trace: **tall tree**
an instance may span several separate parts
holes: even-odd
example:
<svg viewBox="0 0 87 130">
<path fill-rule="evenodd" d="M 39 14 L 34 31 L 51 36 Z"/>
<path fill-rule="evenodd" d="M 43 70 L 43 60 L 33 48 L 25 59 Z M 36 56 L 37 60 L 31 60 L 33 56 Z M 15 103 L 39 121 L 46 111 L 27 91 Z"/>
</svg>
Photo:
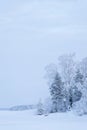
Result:
<svg viewBox="0 0 87 130">
<path fill-rule="evenodd" d="M 64 95 L 64 88 L 63 83 L 60 76 L 59 77 L 59 73 L 58 72 L 55 76 L 54 80 L 50 87 L 50 91 L 52 99 L 53 105 L 53 112 L 63 111 L 64 107 L 63 109 L 64 105 L 63 107 Z"/>
<path fill-rule="evenodd" d="M 68 95 L 68 99 L 70 107 L 72 107 L 72 101 L 73 103 L 72 98 L 72 94 L 73 80 L 75 74 L 76 66 L 74 59 L 75 55 L 73 54 L 69 54 L 71 55 L 63 55 L 59 57 L 60 72 L 62 79 L 64 83 L 64 85 Z"/>
</svg>

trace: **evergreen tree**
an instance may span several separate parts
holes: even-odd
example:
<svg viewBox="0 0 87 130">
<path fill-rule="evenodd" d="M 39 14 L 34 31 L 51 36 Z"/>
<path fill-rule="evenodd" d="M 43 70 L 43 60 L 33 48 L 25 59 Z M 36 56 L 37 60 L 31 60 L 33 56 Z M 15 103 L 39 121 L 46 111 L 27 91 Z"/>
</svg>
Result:
<svg viewBox="0 0 87 130">
<path fill-rule="evenodd" d="M 64 93 L 64 88 L 63 83 L 61 79 L 61 78 L 58 73 L 55 75 L 54 81 L 50 87 L 50 91 L 52 99 L 53 105 L 53 112 L 64 111 L 64 105 L 63 107 L 64 103 L 64 95 L 63 91 Z"/>
<path fill-rule="evenodd" d="M 43 105 L 41 101 L 41 99 L 37 105 L 37 115 L 43 115 L 44 113 Z"/>
</svg>

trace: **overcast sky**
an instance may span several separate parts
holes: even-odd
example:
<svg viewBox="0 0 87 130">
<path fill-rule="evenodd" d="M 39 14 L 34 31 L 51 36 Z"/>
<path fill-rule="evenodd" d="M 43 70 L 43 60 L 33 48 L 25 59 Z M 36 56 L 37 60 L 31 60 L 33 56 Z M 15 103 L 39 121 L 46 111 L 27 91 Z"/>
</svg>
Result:
<svg viewBox="0 0 87 130">
<path fill-rule="evenodd" d="M 48 86 L 46 85 L 46 81 L 44 78 L 45 69 L 44 71 L 45 66 L 51 63 L 57 63 L 58 56 L 59 56 L 65 53 L 71 53 L 76 52 L 77 56 L 77 60 L 87 56 L 87 4 L 86 0 L 0 0 L 0 107 L 15 105 L 36 103 L 40 97 L 44 98 L 48 96 Z"/>
</svg>

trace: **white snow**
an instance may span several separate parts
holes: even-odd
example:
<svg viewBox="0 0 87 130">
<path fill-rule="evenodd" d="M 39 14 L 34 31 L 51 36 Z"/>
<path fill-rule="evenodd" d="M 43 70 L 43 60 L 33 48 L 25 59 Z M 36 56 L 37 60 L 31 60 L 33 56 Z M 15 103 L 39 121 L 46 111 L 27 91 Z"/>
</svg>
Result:
<svg viewBox="0 0 87 130">
<path fill-rule="evenodd" d="M 40 116 L 36 115 L 34 110 L 29 110 L 31 111 L 14 112 L 8 111 L 0 111 L 0 130 L 87 130 L 87 116 L 79 116 L 81 117 L 71 114 L 73 113 L 63 113 L 51 114 L 47 116 Z"/>
</svg>

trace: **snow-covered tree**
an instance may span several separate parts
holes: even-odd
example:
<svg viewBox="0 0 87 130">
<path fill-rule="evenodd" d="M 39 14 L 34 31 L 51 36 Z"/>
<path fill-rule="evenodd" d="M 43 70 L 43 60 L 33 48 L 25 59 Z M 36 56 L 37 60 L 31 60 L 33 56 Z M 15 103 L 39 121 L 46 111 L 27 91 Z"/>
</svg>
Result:
<svg viewBox="0 0 87 130">
<path fill-rule="evenodd" d="M 50 65 L 46 68 L 49 80 L 50 91 L 52 102 L 52 111 L 55 112 L 61 112 L 69 110 L 67 109 L 69 108 L 74 110 L 81 115 L 82 114 L 87 114 L 87 58 L 84 58 L 81 62 L 77 63 L 74 60 L 74 54 L 70 54 L 72 55 L 63 55 L 59 57 L 59 65 L 55 66 L 57 65 L 52 64 Z"/>
<path fill-rule="evenodd" d="M 85 77 L 86 75 L 83 76 L 80 72 L 78 73 L 77 74 L 78 79 L 77 77 L 76 81 L 76 85 L 78 89 L 81 93 L 80 97 L 81 95 L 81 97 L 79 101 L 75 103 L 74 102 L 73 109 L 78 115 L 80 115 L 87 114 L 87 77 Z M 82 74 L 85 74 L 85 70 L 84 73 Z"/>
<path fill-rule="evenodd" d="M 75 54 L 71 54 L 69 55 L 63 55 L 59 57 L 60 72 L 62 79 L 64 83 L 65 88 L 67 92 L 68 99 L 68 103 L 70 107 L 72 107 L 72 103 L 73 103 L 72 99 L 72 95 L 73 81 L 76 69 L 76 64 L 74 60 Z"/>
<path fill-rule="evenodd" d="M 80 84 L 79 86 L 82 93 L 82 95 L 81 100 L 80 100 L 73 105 L 73 108 L 74 112 L 75 112 L 79 115 L 87 114 L 87 78 L 84 82 L 83 86 Z M 81 86 L 80 87 L 80 85 L 81 85 Z"/>
<path fill-rule="evenodd" d="M 65 111 L 64 104 L 65 100 L 64 102 L 65 96 L 63 83 L 59 74 L 58 72 L 55 76 L 54 80 L 50 87 L 50 92 L 52 99 L 53 106 L 52 104 L 53 108 L 52 107 L 53 111 L 54 112 Z"/>
<path fill-rule="evenodd" d="M 43 104 L 41 100 L 41 98 L 39 102 L 37 105 L 37 115 L 43 115 L 44 113 L 44 109 Z"/>
<path fill-rule="evenodd" d="M 44 102 L 44 115 L 46 116 L 50 113 L 52 112 L 52 103 L 51 98 L 46 98 Z"/>
<path fill-rule="evenodd" d="M 73 104 L 74 103 L 80 100 L 82 95 L 80 88 L 83 83 L 83 75 L 80 73 L 79 68 L 76 72 L 76 74 L 75 74 L 73 79 L 72 80 L 72 84 L 70 85 L 69 92 L 69 98 L 70 108 L 72 108 Z"/>
</svg>

